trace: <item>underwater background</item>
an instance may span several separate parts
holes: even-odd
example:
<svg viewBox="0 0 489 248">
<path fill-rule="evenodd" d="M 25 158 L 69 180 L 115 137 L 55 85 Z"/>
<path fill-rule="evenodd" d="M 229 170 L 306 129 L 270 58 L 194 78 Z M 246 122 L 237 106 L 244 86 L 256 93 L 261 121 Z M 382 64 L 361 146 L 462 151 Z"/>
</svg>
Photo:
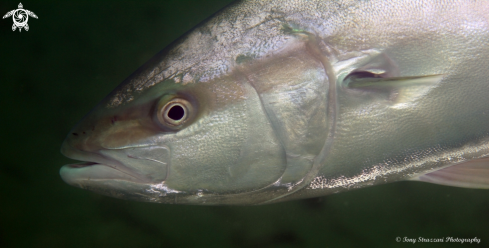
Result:
<svg viewBox="0 0 489 248">
<path fill-rule="evenodd" d="M 69 186 L 60 179 L 59 170 L 62 165 L 73 162 L 60 154 L 60 145 L 72 127 L 114 88 L 147 60 L 184 33 L 232 1 L 228 0 L 100 1 L 31 1 L 21 1 L 25 9 L 33 11 L 40 19 L 29 18 L 29 31 L 12 31 L 12 17 L 0 20 L 0 134 L 0 247 L 278 247 L 406 247 L 410 246 L 453 247 L 466 246 L 489 247 L 489 190 L 462 189 L 415 182 L 399 182 L 312 199 L 267 205 L 242 207 L 167 205 L 126 201 L 107 197 Z M 479 238 L 481 243 L 406 243 L 404 237 L 414 239 Z M 19 2 L 2 0 L 0 4 L 0 15 L 16 8 Z"/>
</svg>

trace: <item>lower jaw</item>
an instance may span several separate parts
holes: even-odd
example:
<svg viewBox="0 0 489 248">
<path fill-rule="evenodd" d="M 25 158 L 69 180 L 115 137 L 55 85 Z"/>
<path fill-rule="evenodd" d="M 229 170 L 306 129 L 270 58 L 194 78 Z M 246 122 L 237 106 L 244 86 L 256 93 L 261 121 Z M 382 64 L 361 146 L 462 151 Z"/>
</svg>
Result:
<svg viewBox="0 0 489 248">
<path fill-rule="evenodd" d="M 96 180 L 101 181 L 117 180 L 124 181 L 139 183 L 148 183 L 148 181 L 135 175 L 125 172 L 111 166 L 97 163 L 89 162 L 83 162 L 76 164 L 70 164 L 63 166 L 60 170 L 60 175 L 65 182 L 70 185 L 83 188 L 83 185 L 87 184 L 90 181 Z"/>
</svg>

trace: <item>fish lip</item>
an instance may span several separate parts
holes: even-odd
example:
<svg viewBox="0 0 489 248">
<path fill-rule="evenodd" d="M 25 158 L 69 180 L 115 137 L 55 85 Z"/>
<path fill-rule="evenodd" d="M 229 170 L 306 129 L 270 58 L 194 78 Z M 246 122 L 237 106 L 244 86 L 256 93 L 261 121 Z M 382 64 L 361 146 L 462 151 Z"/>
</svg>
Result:
<svg viewBox="0 0 489 248">
<path fill-rule="evenodd" d="M 71 159 L 81 161 L 78 163 L 68 164 L 67 166 L 74 169 L 86 167 L 96 165 L 102 165 L 112 167 L 116 167 L 116 165 L 111 166 L 112 163 L 118 163 L 115 161 L 109 161 L 102 156 L 99 152 L 88 152 L 79 150 L 75 148 L 67 147 L 63 144 L 61 152 L 64 156 Z M 117 166 L 122 166 L 121 164 Z"/>
<path fill-rule="evenodd" d="M 86 167 L 94 165 L 98 165 L 100 163 L 90 162 L 79 162 L 81 163 L 71 164 L 66 165 L 70 168 L 75 168 L 73 169 Z"/>
<path fill-rule="evenodd" d="M 69 139 L 68 139 L 63 142 L 61 149 L 61 153 L 66 157 L 71 159 L 80 161 L 79 163 L 69 164 L 70 168 L 81 168 L 98 164 L 107 166 L 112 167 L 120 167 L 124 166 L 116 160 L 109 158 L 101 154 L 100 151 L 85 151 L 78 149 L 70 144 Z"/>
<path fill-rule="evenodd" d="M 75 163 L 67 164 L 63 166 L 60 172 L 63 171 L 62 176 L 63 180 L 70 184 L 74 184 L 67 181 L 73 182 L 74 177 L 67 180 L 63 177 L 68 170 L 73 172 L 77 170 L 81 170 L 86 169 L 90 167 L 102 166 L 114 171 L 114 172 L 125 176 L 118 178 L 108 178 L 106 179 L 102 178 L 99 180 L 119 180 L 132 181 L 136 183 L 147 183 L 149 179 L 137 173 L 137 172 L 129 168 L 120 162 L 110 157 L 104 155 L 99 151 L 86 151 L 80 150 L 72 146 L 68 142 L 64 141 L 61 148 L 61 153 L 68 158 L 80 161 L 79 163 Z M 105 150 L 111 150 L 110 148 Z M 78 178 L 81 180 L 84 178 Z"/>
</svg>

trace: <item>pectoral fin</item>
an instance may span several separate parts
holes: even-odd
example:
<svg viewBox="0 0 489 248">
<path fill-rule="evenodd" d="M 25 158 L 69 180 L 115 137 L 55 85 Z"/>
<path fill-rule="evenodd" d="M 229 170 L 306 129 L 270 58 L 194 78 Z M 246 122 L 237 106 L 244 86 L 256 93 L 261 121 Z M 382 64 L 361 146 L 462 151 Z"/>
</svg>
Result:
<svg viewBox="0 0 489 248">
<path fill-rule="evenodd" d="M 489 189 L 489 158 L 483 158 L 463 163 L 454 165 L 440 170 L 416 177 L 413 180 L 438 184 L 452 186 L 470 188 Z"/>
<path fill-rule="evenodd" d="M 382 77 L 382 75 L 378 75 L 368 72 L 360 73 L 356 72 L 356 73 L 348 77 L 346 81 L 348 88 L 355 89 L 376 89 L 382 91 L 388 91 L 390 94 L 390 100 L 392 100 L 394 105 L 410 102 L 414 101 L 425 95 L 441 81 L 444 75 L 440 74 L 421 76 L 399 77 Z"/>
<path fill-rule="evenodd" d="M 435 85 L 440 82 L 443 76 L 442 74 L 438 74 L 434 75 L 422 76 L 400 77 L 385 78 L 381 77 L 352 77 L 348 83 L 348 87 L 353 88 L 392 88 L 413 87 L 430 86 Z"/>
</svg>

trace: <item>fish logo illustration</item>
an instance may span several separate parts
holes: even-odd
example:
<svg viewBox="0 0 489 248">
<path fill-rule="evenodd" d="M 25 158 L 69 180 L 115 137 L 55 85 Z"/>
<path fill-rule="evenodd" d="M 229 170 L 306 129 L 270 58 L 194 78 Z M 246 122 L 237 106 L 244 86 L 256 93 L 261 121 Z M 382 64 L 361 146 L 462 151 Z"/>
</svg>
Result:
<svg viewBox="0 0 489 248">
<path fill-rule="evenodd" d="M 18 8 L 18 9 L 7 12 L 3 17 L 3 19 L 12 16 L 13 22 L 14 22 L 12 26 L 12 31 L 14 31 L 18 28 L 20 33 L 22 29 L 23 27 L 27 32 L 29 29 L 29 27 L 27 23 L 28 21 L 28 17 L 30 16 L 35 18 L 38 19 L 38 16 L 31 11 L 24 9 L 22 3 L 19 3 Z"/>
</svg>

